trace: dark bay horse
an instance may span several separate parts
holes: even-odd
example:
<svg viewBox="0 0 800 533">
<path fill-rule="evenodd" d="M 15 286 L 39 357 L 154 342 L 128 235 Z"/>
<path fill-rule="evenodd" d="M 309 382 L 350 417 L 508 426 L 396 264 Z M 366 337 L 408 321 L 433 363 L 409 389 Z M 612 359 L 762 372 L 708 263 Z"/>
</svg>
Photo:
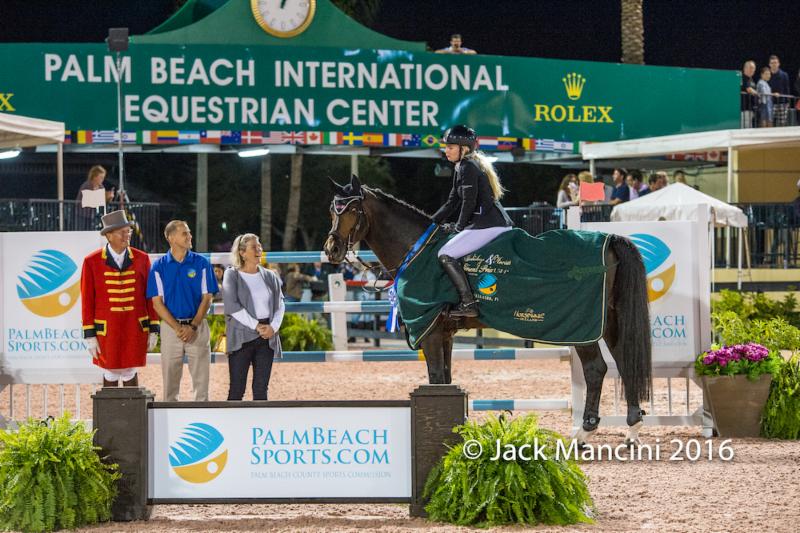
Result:
<svg viewBox="0 0 800 533">
<path fill-rule="evenodd" d="M 644 413 L 639 406 L 639 401 L 648 401 L 651 393 L 651 346 L 645 269 L 639 252 L 629 239 L 612 235 L 606 254 L 606 264 L 610 265 L 606 276 L 607 320 L 603 337 L 618 367 L 627 404 L 628 442 L 636 442 Z M 354 244 L 363 240 L 377 256 L 383 266 L 393 274 L 415 242 L 432 222 L 430 216 L 410 205 L 380 190 L 361 185 L 354 175 L 349 185 L 343 186 L 334 183 L 335 196 L 331 206 L 332 226 L 323 249 L 332 263 L 341 263 Z M 421 343 L 427 365 L 429 382 L 433 384 L 451 383 L 453 337 L 457 330 L 483 327 L 478 319 L 452 319 L 443 313 L 432 330 Z M 582 444 L 599 426 L 599 407 L 603 379 L 607 369 L 598 343 L 575 347 L 583 368 L 587 388 L 582 428 L 574 436 Z"/>
</svg>

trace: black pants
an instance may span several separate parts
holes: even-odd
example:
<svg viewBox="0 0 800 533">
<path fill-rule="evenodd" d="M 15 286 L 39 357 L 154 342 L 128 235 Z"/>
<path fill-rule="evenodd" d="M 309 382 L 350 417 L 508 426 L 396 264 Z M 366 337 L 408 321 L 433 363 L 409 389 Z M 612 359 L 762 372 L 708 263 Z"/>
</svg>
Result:
<svg viewBox="0 0 800 533">
<path fill-rule="evenodd" d="M 242 400 L 246 387 L 248 371 L 252 363 L 253 369 L 252 391 L 254 400 L 267 400 L 267 392 L 274 356 L 274 352 L 269 345 L 269 340 L 260 338 L 243 344 L 241 348 L 228 356 L 228 362 L 230 381 L 228 400 Z"/>
</svg>

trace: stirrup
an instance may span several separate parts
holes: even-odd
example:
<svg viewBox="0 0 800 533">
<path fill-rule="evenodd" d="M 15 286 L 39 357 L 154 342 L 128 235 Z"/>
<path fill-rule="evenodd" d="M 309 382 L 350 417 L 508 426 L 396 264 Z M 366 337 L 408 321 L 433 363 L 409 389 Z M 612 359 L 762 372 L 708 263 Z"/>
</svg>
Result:
<svg viewBox="0 0 800 533">
<path fill-rule="evenodd" d="M 474 301 L 466 304 L 462 303 L 450 308 L 448 312 L 449 316 L 455 318 L 475 318 L 479 316 L 479 313 L 477 307 L 477 303 L 478 302 Z"/>
</svg>

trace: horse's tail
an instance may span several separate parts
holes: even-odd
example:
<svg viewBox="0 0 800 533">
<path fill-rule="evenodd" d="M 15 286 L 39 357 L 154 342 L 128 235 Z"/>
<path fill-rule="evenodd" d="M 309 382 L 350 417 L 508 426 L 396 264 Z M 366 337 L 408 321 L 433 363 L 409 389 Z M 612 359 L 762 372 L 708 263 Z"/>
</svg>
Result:
<svg viewBox="0 0 800 533">
<path fill-rule="evenodd" d="M 611 235 L 611 246 L 618 259 L 613 290 L 613 298 L 617 321 L 617 341 L 620 357 L 617 363 L 620 376 L 628 377 L 626 386 L 634 388 L 628 391 L 631 398 L 637 398 L 642 402 L 650 399 L 652 380 L 650 319 L 649 314 L 646 271 L 640 254 L 633 242 L 624 237 Z"/>
</svg>

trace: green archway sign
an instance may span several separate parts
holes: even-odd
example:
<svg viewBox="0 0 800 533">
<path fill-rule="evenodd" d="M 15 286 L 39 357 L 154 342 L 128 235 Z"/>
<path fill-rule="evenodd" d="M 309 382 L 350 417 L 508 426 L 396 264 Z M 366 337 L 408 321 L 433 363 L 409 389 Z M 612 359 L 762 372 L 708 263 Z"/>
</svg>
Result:
<svg viewBox="0 0 800 533">
<path fill-rule="evenodd" d="M 392 39 L 358 25 L 325 0 L 216 0 L 190 0 L 179 13 L 149 34 L 135 37 L 122 59 L 123 141 L 130 144 L 255 144 L 272 143 L 383 146 L 434 146 L 445 127 L 466 122 L 481 132 L 483 149 L 577 150 L 579 141 L 605 141 L 738 127 L 738 72 L 482 55 L 463 56 L 428 53 L 423 44 Z M 0 71 L 12 74 L 0 81 L 0 111 L 66 122 L 72 143 L 115 143 L 117 67 L 105 44 L 34 44 L 0 44 Z"/>
</svg>

